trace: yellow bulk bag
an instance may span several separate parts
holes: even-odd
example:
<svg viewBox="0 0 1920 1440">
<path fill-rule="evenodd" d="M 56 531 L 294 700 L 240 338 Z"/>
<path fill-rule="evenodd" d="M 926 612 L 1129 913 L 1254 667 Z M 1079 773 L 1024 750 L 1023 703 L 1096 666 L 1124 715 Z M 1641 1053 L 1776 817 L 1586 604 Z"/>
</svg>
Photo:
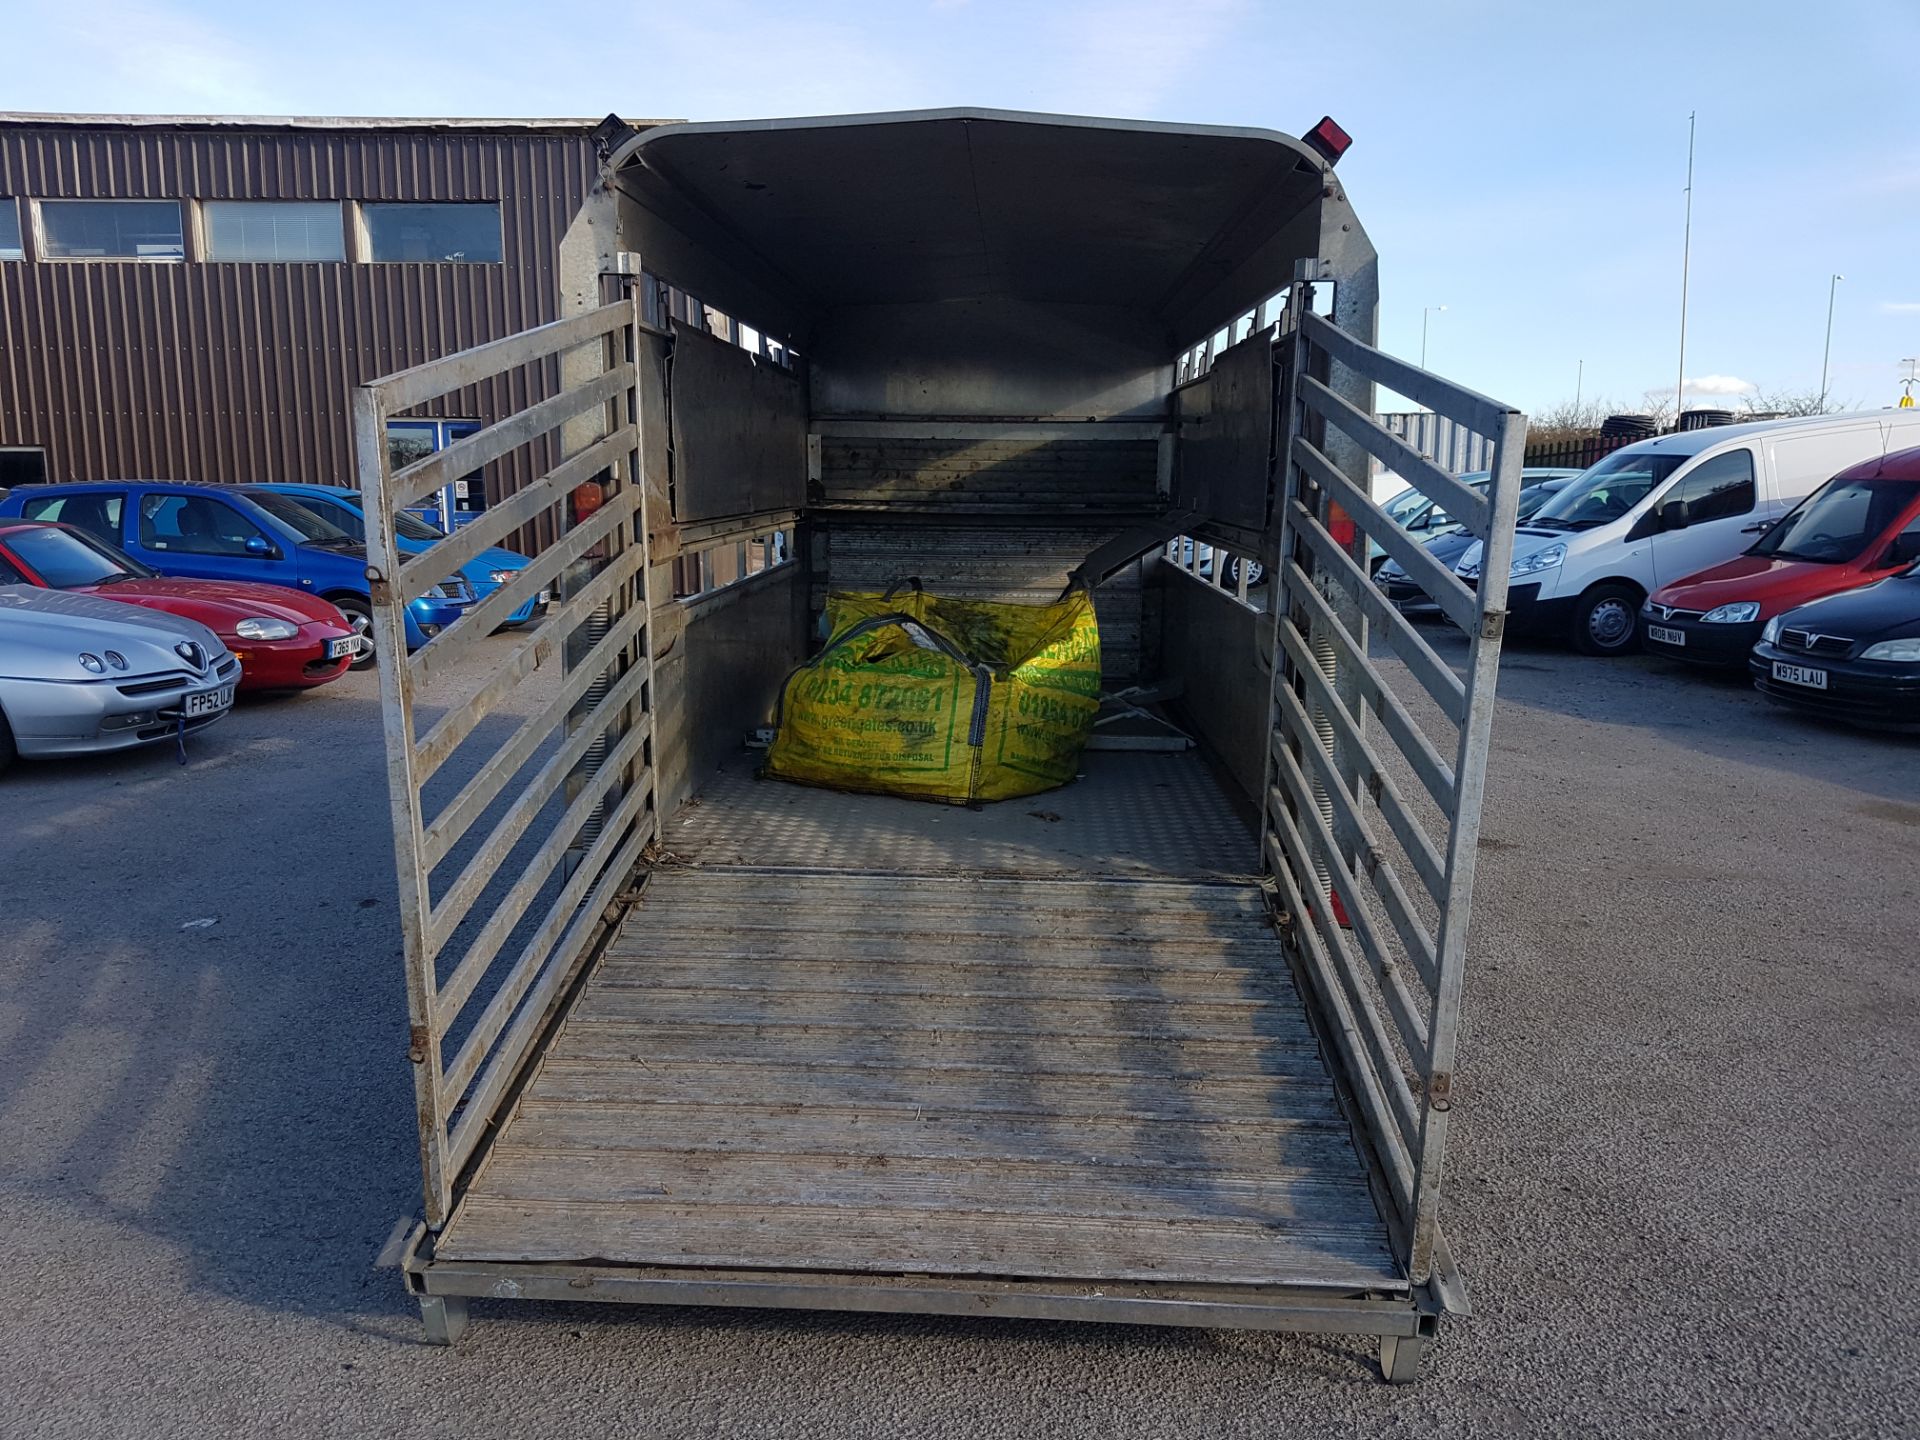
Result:
<svg viewBox="0 0 1920 1440">
<path fill-rule="evenodd" d="M 846 790 L 892 794 L 961 804 L 1037 793 L 1072 780 L 1099 707 L 1101 664 L 1097 622 L 1088 589 L 1077 585 L 1052 604 L 1034 606 L 936 597 L 914 585 L 911 591 L 829 594 L 826 614 L 829 638 L 820 654 L 791 674 L 783 689 L 778 725 L 765 773 L 774 777 Z"/>
</svg>

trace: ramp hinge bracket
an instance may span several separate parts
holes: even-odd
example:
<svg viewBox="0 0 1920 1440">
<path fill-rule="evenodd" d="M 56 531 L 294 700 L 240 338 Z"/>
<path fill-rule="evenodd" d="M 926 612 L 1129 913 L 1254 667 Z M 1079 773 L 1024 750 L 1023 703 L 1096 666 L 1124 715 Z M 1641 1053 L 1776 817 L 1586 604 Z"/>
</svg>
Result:
<svg viewBox="0 0 1920 1440">
<path fill-rule="evenodd" d="M 1496 640 L 1503 638 L 1507 615 L 1506 611 L 1490 610 L 1483 613 L 1480 624 L 1480 635 L 1481 639 Z"/>
</svg>

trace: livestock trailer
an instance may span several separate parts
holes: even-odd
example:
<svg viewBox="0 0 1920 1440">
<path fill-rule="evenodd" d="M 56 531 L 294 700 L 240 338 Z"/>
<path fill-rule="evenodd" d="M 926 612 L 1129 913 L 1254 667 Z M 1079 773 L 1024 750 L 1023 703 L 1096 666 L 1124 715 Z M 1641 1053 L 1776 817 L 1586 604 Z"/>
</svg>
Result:
<svg viewBox="0 0 1920 1440">
<path fill-rule="evenodd" d="M 1379 1336 L 1385 1376 L 1410 1380 L 1440 1316 L 1467 1304 L 1440 1220 L 1468 917 L 1524 434 L 1521 415 L 1374 349 L 1377 260 L 1334 167 L 1344 137 L 971 110 L 604 129 L 601 178 L 566 240 L 563 319 L 361 386 L 354 421 L 367 507 L 425 1202 L 386 1248 L 438 1341 L 458 1334 L 471 1297 L 819 1308 L 1306 1330 Z M 1095 583 L 1105 691 L 1173 705 L 1197 747 L 1090 749 L 1073 783 L 1035 799 L 967 809 L 758 780 L 755 765 L 785 677 L 810 655 L 828 590 L 878 590 L 909 574 L 941 594 L 1048 600 L 1072 577 Z M 525 446 L 541 476 L 419 556 L 395 549 L 393 515 Z M 398 642 L 406 601 L 510 534 L 535 553 L 529 566 L 412 657 Z M 1477 588 L 1435 564 L 1369 500 L 1375 460 L 1437 499 L 1487 544 Z M 1490 443 L 1494 479 L 1483 495 L 1418 455 L 1371 418 L 1379 383 Z M 500 377 L 522 398 L 516 414 L 397 469 L 383 440 L 390 419 L 458 412 L 462 388 Z M 1377 594 L 1366 569 L 1370 536 L 1428 591 L 1467 639 L 1451 662 Z M 548 586 L 559 593 L 543 626 L 493 635 L 512 609 Z"/>
</svg>

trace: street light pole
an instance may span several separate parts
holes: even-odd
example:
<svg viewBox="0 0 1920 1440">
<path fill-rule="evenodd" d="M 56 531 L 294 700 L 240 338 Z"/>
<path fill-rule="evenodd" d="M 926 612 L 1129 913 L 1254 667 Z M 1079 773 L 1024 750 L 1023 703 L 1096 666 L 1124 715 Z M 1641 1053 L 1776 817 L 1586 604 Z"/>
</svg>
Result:
<svg viewBox="0 0 1920 1440">
<path fill-rule="evenodd" d="M 1428 318 L 1431 313 L 1447 311 L 1448 306 L 1444 305 L 1423 307 L 1421 355 L 1420 365 L 1422 369 L 1426 369 L 1428 330 Z"/>
<path fill-rule="evenodd" d="M 1677 430 L 1684 403 L 1684 383 L 1686 336 L 1690 271 L 1690 236 L 1692 193 L 1694 166 L 1696 112 L 1690 112 L 1685 213 L 1683 236 L 1683 265 L 1679 336 L 1679 360 L 1676 388 L 1674 425 Z"/>
<path fill-rule="evenodd" d="M 1821 413 L 1825 412 L 1827 398 L 1832 329 L 1837 286 L 1845 277 L 1835 272 L 1830 278 L 1829 301 L 1820 393 L 1820 401 Z"/>
<path fill-rule="evenodd" d="M 1574 411 L 1578 414 L 1583 387 L 1584 358 L 1578 360 L 1576 387 L 1576 393 L 1574 403 Z"/>
</svg>

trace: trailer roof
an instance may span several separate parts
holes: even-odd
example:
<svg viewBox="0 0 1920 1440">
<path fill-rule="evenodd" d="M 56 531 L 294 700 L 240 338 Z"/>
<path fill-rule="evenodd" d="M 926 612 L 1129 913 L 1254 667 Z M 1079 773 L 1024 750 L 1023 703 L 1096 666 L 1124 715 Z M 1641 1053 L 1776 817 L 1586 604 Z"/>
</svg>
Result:
<svg viewBox="0 0 1920 1440">
<path fill-rule="evenodd" d="M 744 241 L 816 303 L 835 306 L 1003 296 L 1036 301 L 1117 305 L 1157 312 L 1176 324 L 1220 305 L 1220 283 L 1266 248 L 1274 253 L 1261 278 L 1284 284 L 1294 256 L 1314 254 L 1317 226 L 1274 242 L 1323 193 L 1328 167 L 1304 142 L 1276 131 L 968 109 L 661 126 L 630 139 L 610 157 L 610 168 L 645 171 L 701 215 Z"/>
</svg>

